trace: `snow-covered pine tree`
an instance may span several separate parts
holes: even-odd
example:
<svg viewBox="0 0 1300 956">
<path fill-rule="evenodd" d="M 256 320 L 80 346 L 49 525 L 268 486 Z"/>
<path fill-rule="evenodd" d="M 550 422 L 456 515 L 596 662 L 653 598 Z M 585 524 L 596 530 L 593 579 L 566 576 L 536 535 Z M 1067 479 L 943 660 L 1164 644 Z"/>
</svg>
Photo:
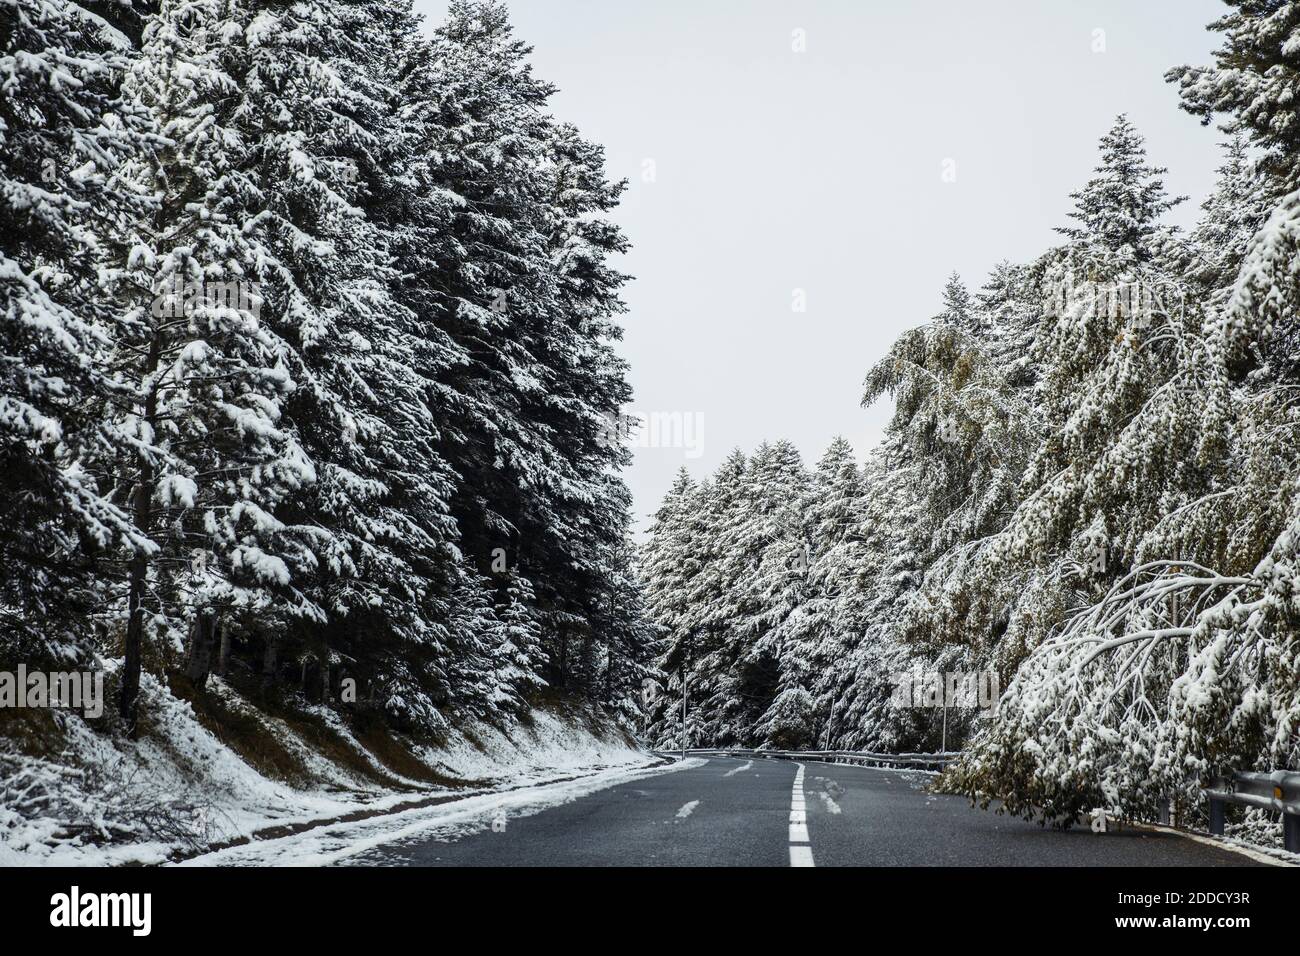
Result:
<svg viewBox="0 0 1300 956">
<path fill-rule="evenodd" d="M 896 408 L 891 427 L 898 432 L 923 471 L 931 518 L 928 528 L 934 554 L 997 529 L 1013 501 L 1029 442 L 1033 441 L 1032 414 L 1022 395 L 1013 390 L 990 340 L 983 331 L 992 321 L 979 315 L 965 287 L 953 276 L 944 291 L 944 308 L 930 323 L 905 333 L 868 375 L 863 403 L 871 403 L 887 392 L 893 396 Z"/>
<path fill-rule="evenodd" d="M 1057 231 L 1073 240 L 1104 250 L 1126 263 L 1146 263 L 1158 254 L 1168 233 L 1160 224 L 1160 218 L 1186 197 L 1168 197 L 1161 176 L 1168 170 L 1151 166 L 1147 161 L 1144 138 L 1122 113 L 1100 143 L 1102 159 L 1094 177 L 1078 192 L 1070 194 L 1076 206 L 1070 215 L 1078 225 L 1060 227 Z"/>
<path fill-rule="evenodd" d="M 722 686 L 722 660 L 726 652 L 728 631 L 735 625 L 734 582 L 724 575 L 728 546 L 723 534 L 741 507 L 747 464 L 744 454 L 733 449 L 711 478 L 683 492 L 680 477 L 663 522 L 653 527 L 658 540 L 640 566 L 646 581 L 647 607 L 652 623 L 664 631 L 663 649 L 656 664 L 667 680 L 650 734 L 670 747 L 681 745 L 683 681 L 687 696 L 686 741 L 695 746 L 705 742 L 736 743 L 741 739 L 739 729 L 720 721 L 719 716 L 729 705 Z"/>
<path fill-rule="evenodd" d="M 1300 140 L 1294 103 L 1300 75 L 1294 56 L 1300 37 L 1300 4 L 1273 1 L 1258 3 L 1230 2 L 1234 10 L 1211 26 L 1226 35 L 1211 67 L 1179 67 L 1168 75 L 1180 85 L 1184 108 L 1208 122 L 1220 115 L 1228 132 L 1246 136 L 1258 158 L 1258 176 L 1229 159 L 1201 230 L 1210 256 L 1221 255 L 1226 267 L 1210 277 L 1208 296 L 1213 312 L 1207 339 L 1218 360 L 1222 413 L 1233 425 L 1226 447 L 1231 468 L 1220 492 L 1191 515 L 1171 513 L 1190 536 L 1208 528 L 1220 541 L 1217 560 L 1190 566 L 1175 563 L 1132 592 L 1133 614 L 1106 633 L 1123 651 L 1161 646 L 1180 666 L 1164 727 L 1171 764 L 1203 776 L 1238 767 L 1289 766 L 1300 756 L 1295 729 L 1300 721 L 1300 664 L 1291 637 L 1295 612 L 1298 494 L 1295 480 L 1298 440 L 1294 396 L 1300 373 L 1300 337 L 1294 319 L 1300 284 L 1295 267 L 1300 242 Z M 1157 637 L 1150 633 L 1158 599 L 1175 607 Z M 1079 621 L 1077 635 L 1103 629 L 1095 616 Z M 1235 225 L 1243 231 L 1235 240 L 1225 233 Z"/>
<path fill-rule="evenodd" d="M 895 639 L 930 645 L 932 653 L 946 645 L 987 649 L 1006 629 L 1007 606 L 1019 592 L 1016 576 L 1004 573 L 991 575 L 983 564 L 986 551 L 1020 500 L 1020 484 L 1027 462 L 1038 442 L 1038 422 L 1028 384 L 1035 379 L 1014 347 L 1026 341 L 1021 292 L 989 291 L 987 300 L 1007 315 L 977 307 L 956 280 L 950 280 L 944 295 L 944 310 L 929 323 L 904 334 L 869 374 L 864 402 L 871 402 L 887 392 L 896 400 L 890 428 L 900 454 L 919 482 L 913 492 L 921 522 L 916 541 L 923 542 L 926 579 Z M 1006 271 L 993 282 L 1011 281 Z"/>
<path fill-rule="evenodd" d="M 547 569 L 545 600 L 582 619 L 601 665 L 585 682 L 598 699 L 613 686 L 607 678 L 612 653 L 640 626 L 629 614 L 626 543 L 631 527 L 631 494 L 617 471 L 632 460 L 625 443 L 609 443 L 608 423 L 631 398 L 626 362 L 613 349 L 623 332 L 616 318 L 626 310 L 618 292 L 628 278 L 611 267 L 610 259 L 628 248 L 621 231 L 606 218 L 618 202 L 626 184 L 605 179 L 603 149 L 582 139 L 572 126 L 561 124 L 549 128 L 543 189 L 550 198 L 542 228 L 555 306 L 547 310 L 545 325 L 535 334 L 533 350 L 547 386 L 545 399 L 531 414 L 557 441 L 566 479 L 552 491 L 554 521 L 547 521 L 534 566 Z"/>
<path fill-rule="evenodd" d="M 762 445 L 747 462 L 735 452 L 713 478 L 708 531 L 707 572 L 694 582 L 712 591 L 711 604 L 695 626 L 700 634 L 690 672 L 698 689 L 691 693 L 698 702 L 696 721 L 711 742 L 751 745 L 761 741 L 756 725 L 781 688 L 781 644 L 776 628 L 797 604 L 804 573 L 798 566 L 806 560 L 805 541 L 798 504 L 806 489 L 807 476 L 796 449 L 786 441 Z"/>
<path fill-rule="evenodd" d="M 775 693 L 753 728 L 752 738 L 776 749 L 801 749 L 814 745 L 818 720 L 811 691 L 817 676 L 811 661 L 822 636 L 816 630 L 818 623 L 809 612 L 808 604 L 814 593 L 809 572 L 815 556 L 813 530 L 809 523 L 812 482 L 793 444 L 784 441 L 773 444 L 771 465 L 756 456 L 755 478 L 779 497 L 775 504 L 765 496 L 757 498 L 758 512 L 771 515 L 766 531 L 767 541 L 748 585 L 754 591 L 757 611 L 747 629 L 755 639 L 746 653 L 746 662 L 774 659 L 778 670 Z"/>
<path fill-rule="evenodd" d="M 684 670 L 700 658 L 705 634 L 700 624 L 700 612 L 707 607 L 697 602 L 701 594 L 698 576 L 717 573 L 711 561 L 709 528 L 713 523 L 712 505 L 716 502 L 712 483 L 706 480 L 697 485 L 683 467 L 654 515 L 638 557 L 637 570 L 643 583 L 646 613 L 659 635 L 659 651 L 655 664 L 668 683 L 657 692 L 649 718 L 649 737 L 668 747 L 681 740 L 681 683 Z M 688 684 L 699 694 L 703 686 L 697 677 L 687 673 Z"/>
<path fill-rule="evenodd" d="M 1035 343 L 1042 376 L 1038 392 L 1047 434 L 1024 481 L 1026 497 L 1001 536 L 994 562 L 1019 563 L 1027 575 L 1023 597 L 1016 603 L 1005 642 L 1010 650 L 1030 653 L 1003 699 L 1000 717 L 956 780 L 975 796 L 1008 795 L 1015 811 L 1041 810 L 1066 820 L 1087 806 L 1119 807 L 1131 813 L 1154 814 L 1159 800 L 1185 786 L 1204 755 L 1188 745 L 1187 726 L 1170 719 L 1191 687 L 1186 670 L 1205 645 L 1187 624 L 1187 615 L 1215 601 L 1216 589 L 1233 587 L 1213 571 L 1232 565 L 1234 459 L 1223 456 L 1233 433 L 1219 325 L 1180 274 L 1187 258 L 1169 243 L 1152 242 L 1144 253 L 1104 226 L 1074 234 L 1074 245 L 1044 260 L 1044 282 L 1068 294 L 1051 295 Z M 1144 208 L 1154 212 L 1165 206 L 1159 194 L 1139 185 L 1133 191 L 1150 197 Z M 1159 226 L 1151 221 L 1131 234 L 1158 235 Z M 1086 266 L 1089 283 L 1072 286 Z"/>
<path fill-rule="evenodd" d="M 860 598 L 871 583 L 858 577 L 866 561 L 865 499 L 862 477 L 850 442 L 837 435 L 819 461 L 814 472 L 805 519 L 811 541 L 808 574 L 808 595 L 799 612 L 800 627 L 809 641 L 807 666 L 813 676 L 809 689 L 812 693 L 822 740 L 835 730 L 831 723 L 839 689 L 839 673 L 847 657 L 859 643 L 865 623 L 857 612 Z"/>
<path fill-rule="evenodd" d="M 519 712 L 525 709 L 527 700 L 545 684 L 540 675 L 544 664 L 543 640 L 540 628 L 533 616 L 533 596 L 530 581 L 516 574 L 510 574 L 504 588 L 505 598 L 497 603 L 496 614 L 501 623 L 500 640 L 493 649 L 492 675 L 497 682 L 496 698 L 505 703 L 508 712 Z"/>
<path fill-rule="evenodd" d="M 0 553 L 15 569 L 0 586 L 0 610 L 16 624 L 42 616 L 49 650 L 88 653 L 90 585 L 105 587 L 107 647 L 123 645 L 122 710 L 132 724 L 144 657 L 204 682 L 219 638 L 263 655 L 263 674 L 274 678 L 277 655 L 314 660 L 324 698 L 341 667 L 371 687 L 362 695 L 405 726 L 441 727 L 448 707 L 496 720 L 518 712 L 549 676 L 631 718 L 652 642 L 627 549 L 630 495 L 616 472 L 630 457 L 606 426 L 629 398 L 625 367 L 614 351 L 623 277 L 610 264 L 626 243 L 607 217 L 624 187 L 606 180 L 602 150 L 544 111 L 552 87 L 535 79 L 500 2 L 458 2 L 433 38 L 423 37 L 410 1 L 96 0 L 0 4 L 4 89 L 4 267 L 0 437 L 12 519 L 0 536 Z M 75 629 L 55 620 L 44 601 L 55 590 Z"/>
<path fill-rule="evenodd" d="M 105 355 L 119 331 L 97 270 L 102 238 L 120 232 L 129 217 L 143 213 L 149 202 L 118 178 L 122 165 L 148 144 L 148 119 L 119 97 L 118 87 L 130 53 L 129 40 L 74 0 L 3 0 L 0 9 L 0 215 L 0 502 L 0 632 L 4 656 L 83 663 L 94 648 L 90 627 L 96 578 L 104 572 L 103 560 L 116 545 L 146 553 L 152 548 L 124 511 L 107 500 L 113 478 L 99 473 L 91 463 L 121 448 L 121 438 L 108 429 L 98 410 L 114 387 L 105 372 Z"/>
<path fill-rule="evenodd" d="M 400 110 L 417 191 L 389 222 L 394 226 L 396 262 L 404 275 L 398 295 L 419 317 L 437 359 L 428 364 L 438 401 L 445 403 L 437 447 L 459 478 L 451 504 L 464 550 L 481 572 L 499 575 L 500 558 L 532 582 L 534 615 L 547 636 L 547 678 L 557 685 L 603 686 L 590 664 L 603 657 L 595 619 L 622 605 L 609 590 L 627 524 L 627 489 L 610 473 L 626 461 L 626 447 L 607 440 L 608 424 L 629 397 L 624 366 L 611 349 L 623 277 L 607 265 L 625 241 L 604 218 L 623 188 L 604 179 L 602 153 L 543 111 L 553 87 L 532 77 L 527 46 L 515 38 L 502 3 L 457 1 L 428 44 L 412 43 L 402 58 Z"/>
<path fill-rule="evenodd" d="M 1300 68 L 1294 55 L 1300 39 L 1300 6 L 1292 0 L 1227 0 L 1234 10 L 1210 25 L 1226 37 L 1211 66 L 1181 66 L 1168 72 L 1167 79 L 1178 84 L 1183 108 L 1208 124 L 1216 116 L 1224 117 L 1231 131 L 1246 135 L 1257 151 L 1263 202 L 1271 212 L 1252 238 L 1224 312 L 1225 336 L 1235 364 L 1250 367 L 1256 349 L 1263 360 L 1293 376 L 1300 365 L 1300 332 L 1296 331 L 1294 319 L 1300 296 L 1300 174 L 1295 157 L 1300 154 Z"/>
<path fill-rule="evenodd" d="M 923 530 L 919 469 L 899 435 L 891 429 L 867 458 L 862 475 L 860 539 L 846 556 L 849 560 L 844 572 L 855 585 L 843 594 L 836 614 L 838 631 L 851 641 L 833 667 L 823 675 L 823 695 L 832 700 L 827 717 L 827 739 L 831 747 L 885 751 L 937 748 L 939 733 L 929 734 L 933 713 L 893 706 L 891 700 L 898 678 L 926 667 L 918 649 L 902 641 L 901 632 L 924 568 L 925 538 Z"/>
<path fill-rule="evenodd" d="M 195 629 L 189 652 L 201 678 L 214 634 L 214 617 L 226 612 L 231 626 L 262 619 L 273 606 L 320 619 L 320 611 L 294 587 L 289 571 L 308 557 L 296 537 L 276 516 L 277 506 L 315 480 L 315 470 L 281 417 L 295 383 L 286 366 L 290 348 L 259 319 L 261 273 L 268 254 L 260 209 L 249 207 L 258 185 L 246 171 L 239 86 L 229 69 L 242 61 L 244 47 L 236 41 L 241 7 L 213 0 L 163 3 L 146 25 L 142 47 L 125 80 L 124 91 L 150 112 L 165 143 L 133 164 L 132 176 L 159 201 L 115 238 L 105 269 L 124 317 L 111 368 L 124 393 L 113 400 L 114 420 L 131 438 L 130 455 L 112 464 L 116 485 L 137 526 L 155 541 L 157 555 L 138 549 L 129 559 L 123 606 L 125 659 L 121 701 L 123 716 L 133 724 L 143 644 L 156 638 L 160 652 L 182 645 L 186 626 Z"/>
<path fill-rule="evenodd" d="M 587 695 L 623 718 L 629 726 L 642 727 L 646 711 L 643 693 L 647 681 L 659 676 L 659 671 L 652 665 L 659 649 L 659 633 L 646 614 L 642 581 L 636 571 L 636 557 L 630 542 L 624 542 L 605 559 L 608 577 L 604 587 L 605 599 L 591 619 L 593 629 L 599 638 L 598 650 L 601 656 L 592 686 L 587 689 Z"/>
<path fill-rule="evenodd" d="M 510 37 L 504 10 L 480 12 L 476 4 L 457 2 L 429 42 L 411 41 L 401 55 L 399 108 L 413 189 L 400 193 L 406 203 L 384 219 L 402 277 L 399 298 L 414 311 L 434 348 L 426 371 L 436 384 L 442 422 L 440 447 L 458 475 L 453 507 L 465 552 L 485 571 L 499 551 L 518 567 L 515 514 L 522 491 L 504 471 L 509 462 L 533 463 L 535 457 L 524 451 L 529 431 L 519 406 L 521 390 L 536 387 L 514 309 L 542 268 L 528 220 L 537 202 L 531 189 L 541 157 L 534 105 L 543 101 L 550 89 L 535 83 L 523 62 L 527 48 Z"/>
<path fill-rule="evenodd" d="M 1235 284 L 1237 275 L 1254 238 L 1272 211 L 1269 191 L 1250 155 L 1248 140 L 1238 131 L 1223 143 L 1224 160 L 1218 171 L 1218 180 L 1214 191 L 1202 205 L 1203 214 L 1191 238 L 1187 270 L 1208 296 L 1222 303 Z"/>
<path fill-rule="evenodd" d="M 379 0 L 356 4 L 323 1 L 251 11 L 244 28 L 244 137 L 248 144 L 270 253 L 261 270 L 268 324 L 291 346 L 290 369 L 300 383 L 285 411 L 318 472 L 315 486 L 282 512 L 286 521 L 313 528 L 313 561 L 301 584 L 328 618 L 285 636 L 324 663 L 341 651 L 357 663 L 364 679 L 384 685 L 389 662 L 404 654 L 442 656 L 449 652 L 441 625 L 456 576 L 448 500 L 452 492 L 452 474 L 435 449 L 438 438 L 427 375 L 415 358 L 425 347 L 417 317 L 396 301 L 387 237 L 369 211 L 406 187 L 390 169 L 405 153 L 399 117 L 389 97 L 391 64 L 387 55 L 391 31 L 408 23 L 403 8 Z M 413 721 L 431 708 L 406 693 L 404 715 L 392 697 L 383 705 L 390 715 Z M 440 697 L 446 692 L 430 669 L 426 692 Z"/>
<path fill-rule="evenodd" d="M 1225 35 L 1212 66 L 1182 66 L 1169 70 L 1167 80 L 1178 84 L 1183 108 L 1208 125 L 1216 115 L 1226 117 L 1266 153 L 1260 167 L 1274 184 L 1278 197 L 1300 186 L 1300 173 L 1293 160 L 1300 151 L 1300 104 L 1296 100 L 1300 71 L 1294 58 L 1296 38 L 1300 30 L 1300 7 L 1292 0 L 1224 0 L 1233 9 L 1208 27 Z"/>
<path fill-rule="evenodd" d="M 457 712 L 490 721 L 509 722 L 525 711 L 528 698 L 544 684 L 537 672 L 542 633 L 533 617 L 531 586 L 527 579 L 509 572 L 504 601 L 498 598 L 495 583 L 466 566 L 463 577 L 452 595 L 448 646 L 451 651 L 446 657 L 447 697 Z M 427 684 L 419 691 L 427 695 Z"/>
<path fill-rule="evenodd" d="M 468 552 L 481 561 L 497 547 L 504 547 L 518 563 L 525 508 L 545 511 L 546 503 L 528 497 L 543 495 L 556 460 L 532 429 L 523 403 L 541 402 L 543 387 L 535 372 L 528 339 L 545 280 L 541 235 L 534 228 L 542 216 L 538 185 L 545 138 L 544 119 L 538 108 L 553 90 L 533 77 L 526 60 L 528 48 L 514 37 L 501 4 L 455 3 L 434 37 L 431 68 L 414 94 L 423 97 L 429 140 L 421 145 L 434 164 L 429 173 L 452 204 L 440 246 L 433 247 L 441 268 L 434 279 L 436 296 L 446 304 L 440 322 L 468 359 L 452 370 L 448 384 L 464 399 L 464 419 L 452 422 L 448 453 L 463 482 L 456 512 Z"/>
<path fill-rule="evenodd" d="M 691 518 L 698 513 L 694 505 L 699 490 L 684 465 L 678 472 L 671 487 L 653 516 L 647 531 L 646 539 L 638 555 L 638 568 L 645 581 L 645 605 L 663 631 L 666 644 L 680 643 L 686 637 L 679 628 L 690 609 L 687 599 L 687 588 L 691 577 L 699 571 L 699 563 L 691 552 L 701 543 L 693 539 L 691 532 Z"/>
<path fill-rule="evenodd" d="M 969 333 L 978 332 L 979 319 L 975 307 L 975 303 L 959 273 L 953 271 L 946 282 L 942 297 L 943 308 L 933 321 L 937 323 L 953 327 Z"/>
<path fill-rule="evenodd" d="M 1203 386 L 1209 357 L 1200 340 L 1201 314 L 1177 275 L 1166 269 L 1161 254 L 1172 238 L 1157 219 L 1170 205 L 1159 179 L 1162 171 L 1148 166 L 1141 138 L 1123 116 L 1102 140 L 1102 163 L 1095 178 L 1076 196 L 1075 216 L 1084 226 L 1063 230 L 1075 240 L 1039 263 L 1043 313 L 1034 339 L 1039 378 L 1034 397 L 1045 433 L 1023 480 L 1024 503 L 1015 510 L 994 557 L 1014 554 L 1040 570 L 1057 561 L 1056 571 L 1035 581 L 1061 596 L 1076 587 L 1095 597 L 1136 555 L 1141 537 L 1169 509 L 1171 500 L 1196 500 L 1212 479 L 1202 469 L 1211 431 L 1223 424 L 1205 420 L 1193 396 Z M 1036 635 L 1012 635 L 1017 646 L 1034 647 L 1057 621 L 1035 614 Z"/>
<path fill-rule="evenodd" d="M 355 173 L 363 182 L 356 200 L 382 235 L 388 268 L 386 285 L 396 307 L 389 311 L 400 341 L 404 380 L 400 405 L 418 412 L 398 432 L 407 480 L 389 487 L 389 496 L 426 531 L 415 540 L 433 544 L 444 539 L 447 558 L 426 549 L 407 558 L 426 582 L 425 620 L 451 622 L 432 631 L 432 643 L 418 656 L 441 661 L 429 670 L 425 684 L 437 700 L 489 717 L 499 701 L 504 718 L 541 680 L 548 658 L 536 640 L 539 623 L 531 583 L 519 573 L 518 552 L 506 549 L 507 534 L 496 534 L 492 548 L 473 532 L 479 525 L 469 515 L 485 511 L 501 489 L 474 489 L 456 451 L 464 446 L 479 450 L 492 440 L 494 406 L 490 390 L 459 389 L 465 381 L 475 382 L 471 353 L 497 347 L 492 334 L 476 342 L 455 340 L 457 305 L 448 295 L 450 262 L 470 270 L 481 249 L 468 249 L 454 236 L 464 203 L 447 160 L 458 133 L 443 124 L 465 118 L 452 116 L 443 99 L 472 81 L 423 31 L 407 0 L 370 5 L 371 29 L 383 33 L 375 42 L 363 43 L 371 98 L 384 101 L 386 114 L 368 154 L 374 162 Z M 377 665 L 382 671 L 412 651 L 382 647 Z M 485 669 L 500 655 L 510 658 L 509 679 L 503 682 Z M 486 190 L 505 188 L 510 184 L 490 178 L 474 181 Z M 414 699 L 408 688 L 401 696 L 403 703 Z M 425 701 L 420 713 L 432 714 Z M 420 485 L 436 487 L 434 496 Z"/>
<path fill-rule="evenodd" d="M 983 338 L 994 364 L 1003 370 L 1002 375 L 1013 390 L 1030 389 L 1037 382 L 1039 370 L 1033 361 L 1033 346 L 1042 305 L 1041 296 L 1031 268 L 1004 260 L 996 264 L 976 296 L 976 307 L 985 325 Z M 1025 392 L 1027 399 L 1033 393 Z"/>
</svg>

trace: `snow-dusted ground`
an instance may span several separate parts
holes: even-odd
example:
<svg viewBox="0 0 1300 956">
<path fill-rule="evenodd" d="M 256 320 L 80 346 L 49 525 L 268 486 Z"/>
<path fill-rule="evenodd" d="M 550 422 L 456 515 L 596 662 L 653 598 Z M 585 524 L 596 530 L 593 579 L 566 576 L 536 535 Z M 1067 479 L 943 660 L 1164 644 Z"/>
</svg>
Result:
<svg viewBox="0 0 1300 956">
<path fill-rule="evenodd" d="M 260 841 L 211 853 L 185 861 L 181 866 L 279 866 L 366 865 L 366 853 L 381 847 L 409 840 L 454 840 L 486 829 L 507 830 L 512 818 L 528 816 L 575 800 L 599 790 L 651 776 L 700 766 L 708 762 L 697 757 L 665 765 L 619 768 L 590 773 L 580 778 L 498 792 L 482 793 L 435 806 L 402 811 L 357 822 L 326 826 L 285 838 Z M 693 801 L 677 813 L 684 819 L 699 801 Z M 653 759 L 642 754 L 644 762 Z"/>
<path fill-rule="evenodd" d="M 234 713 L 255 716 L 304 769 L 310 783 L 296 787 L 264 776 L 197 721 L 189 704 L 174 698 L 146 677 L 145 694 L 151 729 L 140 741 L 130 743 L 91 732 L 79 719 L 65 721 L 65 752 L 57 758 L 41 760 L 7 753 L 0 767 L 0 866 L 35 865 L 95 866 L 163 863 L 179 850 L 223 844 L 274 827 L 301 825 L 363 811 L 383 812 L 433 797 L 470 796 L 481 803 L 409 810 L 402 825 L 433 818 L 435 810 L 470 820 L 482 805 L 530 806 L 523 790 L 512 796 L 499 791 L 574 777 L 572 788 L 601 786 L 600 780 L 646 767 L 656 760 L 612 731 L 601 734 L 549 712 L 536 711 L 530 724 L 517 724 L 506 730 L 482 724 L 466 724 L 441 747 L 416 747 L 415 758 L 444 777 L 473 782 L 473 788 L 436 787 L 406 780 L 384 767 L 386 777 L 408 785 L 405 791 L 385 787 L 330 759 L 284 723 L 259 712 L 218 680 L 209 686 Z M 337 713 L 318 707 L 305 711 L 353 747 L 360 759 L 381 766 L 352 735 Z M 313 846 L 323 854 L 322 836 L 303 834 L 264 844 Z M 374 836 L 394 825 L 401 812 L 380 822 L 348 824 Z M 181 832 L 170 837 L 141 826 L 138 821 L 162 819 Z"/>
</svg>

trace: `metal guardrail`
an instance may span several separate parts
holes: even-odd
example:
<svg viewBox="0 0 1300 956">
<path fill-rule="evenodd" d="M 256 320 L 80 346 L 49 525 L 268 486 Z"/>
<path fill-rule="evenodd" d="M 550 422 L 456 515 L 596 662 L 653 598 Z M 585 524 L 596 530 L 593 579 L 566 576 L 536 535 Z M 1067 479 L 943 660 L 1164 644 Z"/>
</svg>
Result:
<svg viewBox="0 0 1300 956">
<path fill-rule="evenodd" d="M 941 753 L 908 753 L 890 754 L 860 751 L 788 751 L 711 748 L 687 749 L 686 754 L 700 755 L 713 754 L 735 757 L 797 760 L 801 759 L 860 765 L 879 765 L 901 767 L 912 769 L 928 769 L 941 770 L 961 754 L 957 752 Z"/>
<path fill-rule="evenodd" d="M 1272 773 L 1234 773 L 1231 778 L 1221 778 L 1203 791 L 1209 803 L 1209 833 L 1223 836 L 1226 822 L 1226 804 L 1231 804 L 1281 812 L 1283 821 L 1284 848 L 1291 853 L 1300 853 L 1300 772 L 1276 771 Z"/>
</svg>

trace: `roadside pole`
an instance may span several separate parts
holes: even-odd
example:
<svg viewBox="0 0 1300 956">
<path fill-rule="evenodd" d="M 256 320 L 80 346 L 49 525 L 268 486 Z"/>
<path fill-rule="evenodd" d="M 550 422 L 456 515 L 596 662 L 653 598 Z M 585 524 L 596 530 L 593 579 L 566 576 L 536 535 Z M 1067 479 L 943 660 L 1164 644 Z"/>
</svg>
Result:
<svg viewBox="0 0 1300 956">
<path fill-rule="evenodd" d="M 682 671 L 682 688 L 683 692 L 682 711 L 682 758 L 685 759 L 687 748 L 687 711 L 688 703 L 687 680 L 687 673 L 684 665 Z"/>
<path fill-rule="evenodd" d="M 839 700 L 833 700 L 829 718 L 827 722 L 823 736 L 823 745 L 822 749 L 826 750 L 830 750 L 830 738 L 834 717 L 836 707 Z"/>
<path fill-rule="evenodd" d="M 946 742 L 947 708 L 946 692 L 943 704 L 943 713 L 941 737 L 941 743 L 940 754 L 947 753 Z"/>
</svg>

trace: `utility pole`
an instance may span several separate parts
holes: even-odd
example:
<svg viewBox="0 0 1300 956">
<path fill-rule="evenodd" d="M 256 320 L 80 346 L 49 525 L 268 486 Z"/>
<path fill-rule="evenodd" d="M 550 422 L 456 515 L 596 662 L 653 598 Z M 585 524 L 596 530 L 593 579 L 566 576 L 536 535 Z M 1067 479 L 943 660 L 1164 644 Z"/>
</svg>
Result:
<svg viewBox="0 0 1300 956">
<path fill-rule="evenodd" d="M 687 713 L 688 701 L 687 678 L 687 671 L 685 665 L 683 665 L 682 672 L 682 689 L 683 693 L 682 708 L 682 758 L 685 759 L 687 748 Z"/>
<path fill-rule="evenodd" d="M 946 744 L 947 707 L 946 692 L 943 704 L 943 713 L 941 739 L 941 753 L 947 753 Z"/>
<path fill-rule="evenodd" d="M 643 725 L 643 740 L 648 741 L 648 733 L 650 713 L 654 703 L 654 691 L 656 687 L 652 679 L 647 677 L 642 680 Z"/>
<path fill-rule="evenodd" d="M 823 750 L 830 750 L 829 746 L 832 726 L 836 707 L 838 703 L 838 699 L 832 701 L 832 706 L 823 737 Z"/>
</svg>

